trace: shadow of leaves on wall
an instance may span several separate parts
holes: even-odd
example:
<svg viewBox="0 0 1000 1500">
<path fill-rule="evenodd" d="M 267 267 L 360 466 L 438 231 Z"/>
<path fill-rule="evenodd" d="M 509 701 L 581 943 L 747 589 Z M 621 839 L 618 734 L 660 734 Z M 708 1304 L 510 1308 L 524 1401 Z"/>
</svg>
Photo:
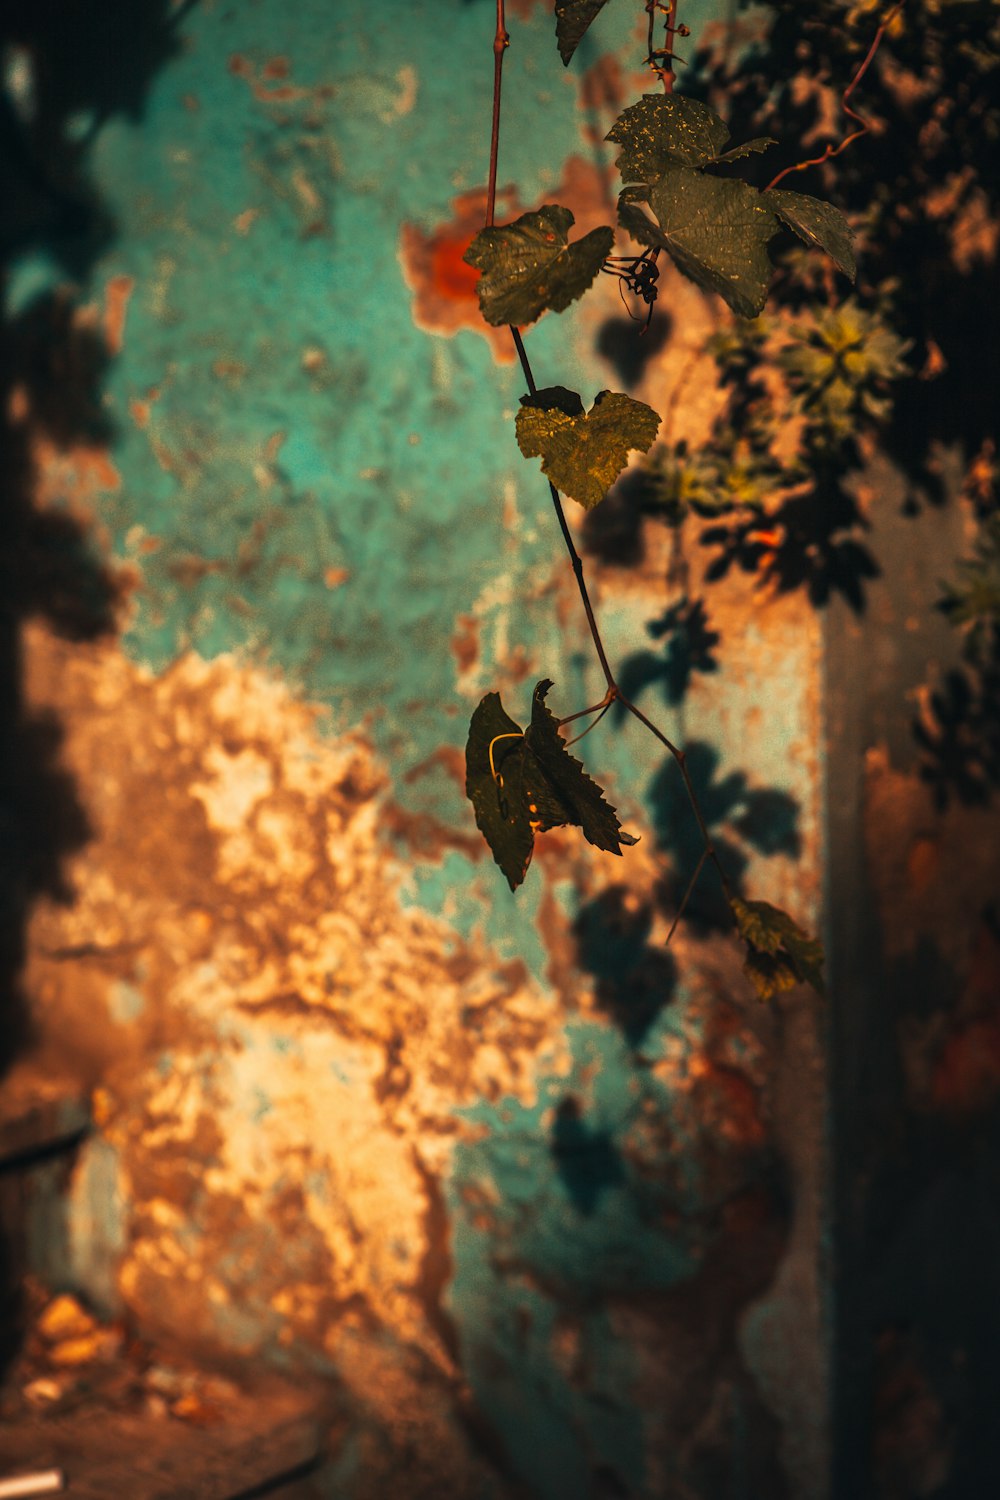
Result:
<svg viewBox="0 0 1000 1500">
<path fill-rule="evenodd" d="M 79 313 L 71 290 L 44 292 L 4 317 L 0 378 L 4 463 L 4 495 L 0 513 L 0 938 L 0 1073 L 26 1044 L 30 1029 L 19 977 L 24 958 L 24 926 L 32 903 L 40 894 L 65 902 L 73 898 L 62 871 L 63 858 L 86 843 L 89 829 L 71 779 L 59 766 L 60 727 L 54 717 L 36 717 L 25 707 L 21 659 L 21 624 L 32 617 L 44 618 L 57 635 L 76 641 L 93 640 L 113 630 L 121 584 L 99 556 L 88 524 L 56 493 L 38 503 L 39 454 L 43 449 L 57 460 L 77 448 L 100 449 L 115 435 L 100 396 L 109 356 L 105 338 Z M 29 257 L 41 253 L 81 281 L 114 238 L 114 224 L 89 175 L 89 155 L 100 127 L 116 113 L 139 120 L 152 77 L 180 48 L 177 25 L 192 5 L 158 0 L 138 8 L 124 0 L 84 9 L 67 0 L 13 0 L 3 7 L 0 37 L 6 67 L 0 85 L 0 194 L 5 206 L 0 242 L 3 282 Z"/>
<path fill-rule="evenodd" d="M 686 746 L 688 768 L 711 839 L 734 887 L 738 890 L 749 863 L 746 847 L 765 855 L 785 854 L 796 858 L 802 850 L 797 824 L 798 804 L 788 793 L 776 788 L 753 788 L 742 770 L 720 775 L 720 756 L 716 747 L 696 740 Z M 665 912 L 675 910 L 686 883 L 701 857 L 703 847 L 700 833 L 691 816 L 687 794 L 673 760 L 664 763 L 650 784 L 649 799 L 658 847 L 670 856 L 674 875 L 664 882 L 660 895 Z M 706 876 L 693 891 L 687 911 L 695 926 L 728 930 L 732 924 L 732 914 L 717 881 Z"/>
<path fill-rule="evenodd" d="M 655 912 L 651 903 L 642 903 L 624 886 L 610 886 L 583 907 L 573 923 L 577 965 L 596 980 L 595 993 L 599 1007 L 609 1016 L 633 1049 L 638 1049 L 663 1008 L 671 1002 L 676 981 L 676 965 L 673 956 L 660 945 L 649 942 Z"/>
<path fill-rule="evenodd" d="M 587 1217 L 592 1216 L 605 1190 L 625 1185 L 626 1176 L 620 1153 L 609 1131 L 594 1129 L 586 1123 L 579 1100 L 569 1095 L 557 1108 L 551 1134 L 551 1148 L 558 1174 L 578 1212 Z"/>
<path fill-rule="evenodd" d="M 781 594 L 803 590 L 814 607 L 825 606 L 834 595 L 841 595 L 857 614 L 865 609 L 865 584 L 880 575 L 880 567 L 861 538 L 866 528 L 855 502 L 835 476 L 818 474 L 814 492 L 787 500 L 769 516 L 766 530 L 757 516 L 742 517 L 735 521 L 706 527 L 700 537 L 701 545 L 718 549 L 705 574 L 710 583 L 724 578 L 734 566 L 744 573 L 758 573 Z"/>
</svg>

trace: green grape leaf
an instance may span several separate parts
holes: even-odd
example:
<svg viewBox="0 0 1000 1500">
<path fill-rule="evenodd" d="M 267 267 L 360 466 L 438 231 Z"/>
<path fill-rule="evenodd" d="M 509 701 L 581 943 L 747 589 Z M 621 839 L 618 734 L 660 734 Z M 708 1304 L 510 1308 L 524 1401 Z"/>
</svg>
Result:
<svg viewBox="0 0 1000 1500">
<path fill-rule="evenodd" d="M 635 240 L 647 248 L 667 248 L 665 238 L 658 225 L 652 222 L 636 201 L 629 200 L 623 192 L 618 199 L 618 217 L 621 228 Z"/>
<path fill-rule="evenodd" d="M 713 160 L 717 163 L 732 162 L 746 157 L 752 154 L 762 154 L 772 146 L 778 144 L 776 138 L 766 137 L 752 139 L 739 146 L 727 150 L 716 156 Z"/>
<path fill-rule="evenodd" d="M 722 179 L 676 164 L 667 169 L 651 189 L 650 200 L 663 234 L 663 244 L 680 269 L 704 289 L 719 293 L 735 312 L 747 318 L 759 314 L 766 300 L 771 268 L 766 246 L 777 231 L 778 223 L 763 194 L 742 181 Z"/>
<path fill-rule="evenodd" d="M 654 183 L 670 165 L 680 163 L 693 168 L 704 166 L 715 159 L 730 137 L 723 120 L 705 104 L 678 94 L 665 95 L 645 95 L 621 114 L 606 138 L 623 147 L 618 159 L 618 169 L 625 183 Z"/>
<path fill-rule="evenodd" d="M 533 695 L 531 724 L 526 733 L 526 745 L 559 803 L 570 808 L 574 816 L 566 820 L 580 826 L 588 842 L 605 851 L 620 855 L 620 844 L 636 844 L 637 839 L 622 830 L 615 811 L 605 799 L 602 789 L 586 772 L 580 762 L 569 754 L 559 732 L 558 723 L 544 701 L 552 684 L 550 680 L 542 680 L 537 684 Z"/>
<path fill-rule="evenodd" d="M 564 65 L 568 65 L 579 43 L 593 21 L 603 8 L 608 0 L 556 0 L 555 9 L 557 42 L 559 53 Z"/>
<path fill-rule="evenodd" d="M 602 390 L 589 412 L 571 410 L 580 397 L 556 386 L 522 398 L 516 421 L 517 442 L 524 457 L 541 457 L 543 471 L 557 488 L 590 510 L 603 500 L 611 484 L 625 467 L 629 450 L 647 451 L 654 441 L 661 419 L 650 407 L 623 394 Z"/>
<path fill-rule="evenodd" d="M 533 699 L 532 722 L 524 734 L 504 710 L 497 692 L 486 694 L 472 715 L 466 749 L 466 793 L 473 805 L 476 822 L 512 891 L 522 883 L 531 861 L 536 834 L 563 825 L 579 826 L 590 844 L 619 855 L 622 847 L 638 841 L 621 828 L 614 809 L 606 802 L 602 790 L 567 751 L 554 718 L 543 702 L 552 682 L 544 680 L 537 684 Z"/>
<path fill-rule="evenodd" d="M 476 822 L 512 890 L 523 880 L 531 858 L 534 838 L 526 802 L 518 795 L 507 795 L 494 778 L 494 768 L 504 782 L 517 783 L 522 770 L 524 743 L 521 728 L 505 713 L 497 692 L 490 692 L 481 700 L 471 719 L 466 749 L 466 793 L 473 806 Z M 497 740 L 501 734 L 513 737 Z M 490 752 L 493 747 L 492 770 Z"/>
<path fill-rule="evenodd" d="M 825 993 L 822 973 L 824 958 L 822 943 L 806 934 L 783 910 L 763 901 L 745 901 L 733 896 L 730 902 L 739 933 L 748 946 L 744 970 L 761 1000 L 765 1001 L 801 982 L 807 982 L 822 997 Z"/>
<path fill-rule="evenodd" d="M 526 213 L 509 225 L 484 229 L 475 236 L 464 255 L 465 262 L 483 272 L 477 287 L 482 315 L 488 324 L 523 326 L 535 321 L 547 308 L 560 313 L 587 290 L 610 253 L 615 232 L 608 226 L 598 227 L 570 245 L 567 233 L 575 218 L 570 210 L 558 205 L 544 205 L 539 211 Z"/>
<path fill-rule="evenodd" d="M 843 213 L 831 204 L 806 194 L 782 189 L 769 189 L 761 195 L 777 216 L 807 244 L 824 250 L 853 283 L 856 276 L 856 263 L 852 246 L 852 231 Z"/>
</svg>

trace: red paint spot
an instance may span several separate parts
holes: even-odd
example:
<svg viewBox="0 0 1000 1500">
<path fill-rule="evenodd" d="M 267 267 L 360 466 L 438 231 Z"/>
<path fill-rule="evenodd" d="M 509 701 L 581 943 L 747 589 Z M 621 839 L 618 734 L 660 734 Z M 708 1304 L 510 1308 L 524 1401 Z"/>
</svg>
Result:
<svg viewBox="0 0 1000 1500">
<path fill-rule="evenodd" d="M 442 232 L 431 244 L 431 281 L 436 292 L 444 297 L 476 300 L 476 289 L 481 272 L 465 262 L 463 257 L 473 236 L 457 236 Z"/>
<path fill-rule="evenodd" d="M 251 77 L 253 73 L 253 66 L 245 57 L 237 53 L 230 56 L 227 64 L 229 72 L 235 76 L 246 77 Z"/>
<path fill-rule="evenodd" d="M 265 89 L 259 84 L 254 87 L 255 97 L 263 102 L 292 102 L 308 97 L 308 91 L 293 85 L 279 85 L 273 88 Z"/>
<path fill-rule="evenodd" d="M 290 65 L 287 57 L 278 55 L 268 60 L 263 67 L 263 77 L 271 79 L 289 77 Z"/>
<path fill-rule="evenodd" d="M 512 363 L 516 356 L 507 328 L 491 328 L 481 317 L 476 294 L 479 273 L 462 259 L 471 239 L 483 226 L 485 215 L 485 191 L 478 189 L 453 199 L 453 219 L 426 233 L 413 224 L 402 225 L 399 256 L 406 282 L 413 293 L 413 316 L 415 324 L 424 331 L 448 337 L 466 327 L 488 339 L 498 363 Z M 609 175 L 576 155 L 566 161 L 561 182 L 554 185 L 534 207 L 540 207 L 542 202 L 559 202 L 569 207 L 575 216 L 574 237 L 584 235 L 599 224 L 613 222 L 614 215 L 608 192 Z M 498 192 L 496 214 L 498 223 L 509 222 L 525 211 L 510 188 Z"/>
<path fill-rule="evenodd" d="M 461 614 L 456 621 L 457 629 L 451 640 L 451 649 L 458 665 L 460 674 L 466 672 L 476 665 L 479 658 L 479 623 L 476 618 L 467 614 Z"/>
<path fill-rule="evenodd" d="M 126 275 L 111 277 L 106 286 L 106 307 L 104 323 L 106 345 L 112 354 L 118 354 L 123 346 L 125 325 L 128 302 L 135 285 L 134 278 Z"/>
</svg>

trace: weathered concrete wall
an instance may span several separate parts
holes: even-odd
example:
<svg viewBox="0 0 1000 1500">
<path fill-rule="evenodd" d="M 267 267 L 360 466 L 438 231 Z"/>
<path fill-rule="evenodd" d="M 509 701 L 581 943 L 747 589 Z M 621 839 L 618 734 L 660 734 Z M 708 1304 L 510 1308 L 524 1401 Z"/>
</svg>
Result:
<svg viewBox="0 0 1000 1500">
<path fill-rule="evenodd" d="M 551 674 L 563 714 L 601 695 L 543 482 L 516 454 L 510 419 L 522 386 L 503 342 L 482 328 L 461 248 L 482 217 L 491 23 L 485 6 L 383 7 L 259 2 L 150 15 L 145 99 L 79 99 L 58 123 L 83 141 L 101 223 L 65 263 L 19 248 L 7 284 L 7 319 L 23 352 L 6 390 L 30 517 L 40 517 L 46 560 L 63 535 L 77 582 L 63 611 L 46 572 L 24 605 L 16 701 L 51 816 L 52 865 L 33 884 L 23 989 L 46 1043 L 94 1084 L 97 1131 L 79 1160 L 64 1235 L 38 1244 L 41 1268 L 148 1330 L 338 1378 L 347 1415 L 329 1494 L 818 1497 L 827 1493 L 827 1341 L 823 1283 L 825 1073 L 817 1002 L 798 993 L 765 1011 L 752 998 L 707 886 L 668 953 L 663 941 L 693 856 L 680 787 L 650 740 L 609 720 L 581 747 L 643 842 L 618 864 L 556 831 L 543 840 L 524 888 L 510 897 L 477 834 L 462 793 L 465 724 L 487 688 L 523 710 L 535 678 Z M 821 908 L 823 775 L 820 622 L 801 596 L 769 597 L 742 574 L 715 588 L 718 670 L 695 678 L 679 704 L 641 700 L 692 752 L 713 829 L 752 890 L 815 925 Z M 611 213 L 609 128 L 638 48 L 608 20 L 568 75 L 557 69 L 546 8 L 515 8 L 501 171 L 508 207 L 566 201 L 584 229 Z M 716 313 L 672 272 L 664 274 L 665 333 L 637 347 L 612 284 L 530 335 L 540 380 L 630 386 L 693 437 L 706 431 L 715 398 L 698 355 Z M 590 572 L 614 659 L 640 651 L 667 602 L 664 534 L 638 530 L 625 568 L 594 538 Z"/>
</svg>

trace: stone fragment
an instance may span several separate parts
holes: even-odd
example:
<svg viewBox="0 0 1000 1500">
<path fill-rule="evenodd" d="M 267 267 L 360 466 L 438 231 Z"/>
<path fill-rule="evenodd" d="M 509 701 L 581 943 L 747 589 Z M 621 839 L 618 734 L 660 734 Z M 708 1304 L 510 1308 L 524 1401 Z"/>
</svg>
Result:
<svg viewBox="0 0 1000 1500">
<path fill-rule="evenodd" d="M 88 1314 L 76 1298 L 69 1294 L 62 1294 L 55 1297 L 40 1314 L 37 1325 L 38 1332 L 50 1343 L 59 1343 L 66 1340 L 81 1340 L 93 1334 L 97 1326 L 93 1317 Z"/>
</svg>

